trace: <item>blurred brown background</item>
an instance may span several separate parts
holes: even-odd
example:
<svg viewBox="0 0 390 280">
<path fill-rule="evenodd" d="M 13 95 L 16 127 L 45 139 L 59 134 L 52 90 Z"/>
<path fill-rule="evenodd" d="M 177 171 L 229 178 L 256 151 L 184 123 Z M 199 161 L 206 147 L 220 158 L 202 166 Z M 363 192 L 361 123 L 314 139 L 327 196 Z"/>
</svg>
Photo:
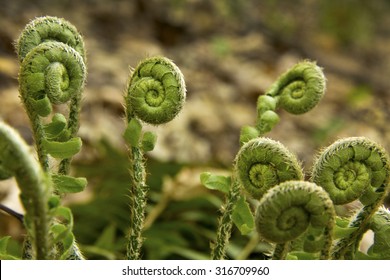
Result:
<svg viewBox="0 0 390 280">
<path fill-rule="evenodd" d="M 135 67 L 141 58 L 157 54 L 166 56 L 174 60 L 184 74 L 188 92 L 186 105 L 178 118 L 166 125 L 152 129 L 158 132 L 158 146 L 148 157 L 159 162 L 172 162 L 197 170 L 184 178 L 188 185 L 197 185 L 199 170 L 206 171 L 210 168 L 229 169 L 239 147 L 238 141 L 240 126 L 254 124 L 256 115 L 256 101 L 279 75 L 301 59 L 316 60 L 323 68 L 328 81 L 326 95 L 315 109 L 303 116 L 293 116 L 281 111 L 281 121 L 269 136 L 280 141 L 298 155 L 306 170 L 310 169 L 314 154 L 322 147 L 341 137 L 352 136 L 366 136 L 380 143 L 390 151 L 390 16 L 390 2 L 385 0 L 372 1 L 338 0 L 260 1 L 208 0 L 89 0 L 85 1 L 61 0 L 0 0 L 0 118 L 17 128 L 28 142 L 32 142 L 28 121 L 19 100 L 17 87 L 18 63 L 13 45 L 23 27 L 36 16 L 50 15 L 64 18 L 73 23 L 84 36 L 88 57 L 88 82 L 85 89 L 80 134 L 84 142 L 83 150 L 75 161 L 76 165 L 87 163 L 92 165 L 104 156 L 99 144 L 103 139 L 112 148 L 125 152 L 121 135 L 124 129 L 123 114 L 123 96 L 130 67 Z M 8 195 L 9 187 L 0 190 L 3 200 Z"/>
</svg>

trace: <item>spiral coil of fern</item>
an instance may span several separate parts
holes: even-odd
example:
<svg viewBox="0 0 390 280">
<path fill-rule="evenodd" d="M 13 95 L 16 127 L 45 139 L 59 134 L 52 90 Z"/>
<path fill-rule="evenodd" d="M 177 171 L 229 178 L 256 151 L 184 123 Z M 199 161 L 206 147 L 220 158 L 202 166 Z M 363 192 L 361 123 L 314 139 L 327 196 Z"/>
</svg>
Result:
<svg viewBox="0 0 390 280">
<path fill-rule="evenodd" d="M 363 207 L 350 223 L 349 227 L 357 227 L 358 229 L 349 236 L 338 241 L 333 252 L 335 258 L 344 258 L 346 253 L 352 247 L 356 247 L 360 241 L 366 224 L 382 203 L 385 196 L 388 193 L 390 180 L 390 160 L 388 155 L 384 149 L 376 143 L 364 137 L 349 137 L 335 142 L 323 151 L 314 164 L 312 174 L 312 181 L 325 189 L 329 194 L 335 205 L 348 203 L 358 199 L 362 202 Z"/>
<path fill-rule="evenodd" d="M 279 117 L 275 111 L 277 108 L 281 108 L 292 114 L 302 114 L 308 112 L 316 106 L 324 95 L 326 88 L 326 80 L 321 68 L 317 66 L 315 62 L 306 60 L 298 63 L 279 77 L 277 81 L 273 84 L 271 86 L 264 95 L 259 96 L 257 103 L 257 120 L 256 127 L 258 130 L 260 136 L 267 132 L 271 131 L 274 126 L 279 122 Z"/>
<path fill-rule="evenodd" d="M 147 123 L 156 125 L 165 123 L 171 121 L 182 109 L 186 96 L 185 82 L 182 74 L 179 68 L 170 60 L 164 57 L 151 57 L 141 62 L 134 70 L 129 81 L 128 88 L 128 93 L 126 97 L 126 105 L 128 122 L 134 116 Z"/>
<path fill-rule="evenodd" d="M 35 160 L 30 149 L 16 131 L 4 123 L 0 122 L 0 167 L 15 178 L 21 191 L 21 200 L 26 212 L 24 221 L 27 231 L 28 237 L 31 242 L 31 257 L 38 259 L 51 259 L 52 240 L 50 236 L 49 231 L 52 221 L 51 216 L 47 202 L 51 193 L 52 188 L 50 179 L 46 175 L 39 164 Z"/>
<path fill-rule="evenodd" d="M 276 185 L 288 180 L 303 180 L 303 174 L 302 169 L 295 155 L 294 155 L 283 145 L 279 142 L 268 138 L 260 137 L 259 138 L 253 139 L 242 146 L 236 158 L 236 168 L 237 176 L 245 190 L 256 199 L 260 199 L 269 189 Z"/>
<path fill-rule="evenodd" d="M 85 54 L 83 39 L 74 26 L 63 19 L 52 17 L 39 17 L 28 24 L 21 34 L 16 44 L 16 48 L 21 65 L 19 76 L 20 88 L 20 95 L 30 119 L 32 126 L 39 159 L 44 170 L 49 170 L 47 141 L 65 142 L 75 138 L 79 125 L 79 118 L 81 95 L 85 82 L 86 77 Z M 52 105 L 62 104 L 69 102 L 69 116 L 63 131 L 52 137 L 45 131 L 43 122 L 40 118 L 49 116 L 52 111 Z M 64 174 L 68 173 L 69 169 L 70 157 L 66 156 L 60 163 L 59 173 Z"/>
<path fill-rule="evenodd" d="M 128 124 L 125 134 L 125 138 L 129 145 L 129 156 L 131 164 L 130 171 L 131 182 L 130 195 L 131 226 L 128 239 L 127 254 L 128 259 L 141 259 L 141 249 L 143 242 L 142 231 L 144 226 L 145 212 L 147 202 L 146 199 L 148 188 L 145 182 L 146 178 L 144 152 L 153 149 L 156 136 L 146 131 L 141 138 L 142 130 L 142 125 L 141 121 L 149 124 L 156 125 L 167 123 L 177 116 L 183 106 L 186 96 L 186 91 L 184 78 L 179 68 L 170 60 L 164 57 L 157 56 L 148 58 L 143 61 L 133 70 L 128 83 L 125 99 L 126 105 L 126 117 Z"/>
<path fill-rule="evenodd" d="M 332 242 L 332 232 L 335 214 L 332 201 L 327 193 L 320 187 L 313 183 L 301 181 L 286 181 L 270 189 L 261 199 L 256 212 L 256 227 L 258 232 L 264 239 L 277 244 L 273 258 L 276 259 L 284 259 L 287 252 L 288 243 L 296 239 L 306 232 L 315 233 L 323 236 L 324 242 L 321 247 L 321 253 L 320 258 L 327 259 L 330 257 L 330 250 Z"/>
</svg>

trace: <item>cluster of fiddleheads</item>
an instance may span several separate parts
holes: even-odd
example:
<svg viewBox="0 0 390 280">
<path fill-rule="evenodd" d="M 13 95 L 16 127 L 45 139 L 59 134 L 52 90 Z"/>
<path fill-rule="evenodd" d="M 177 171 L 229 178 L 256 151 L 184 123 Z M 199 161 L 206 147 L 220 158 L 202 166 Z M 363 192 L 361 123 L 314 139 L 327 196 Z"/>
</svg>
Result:
<svg viewBox="0 0 390 280">
<path fill-rule="evenodd" d="M 255 127 L 247 126 L 242 127 L 240 138 L 241 148 L 235 159 L 234 174 L 231 179 L 230 188 L 219 224 L 216 241 L 212 248 L 212 259 L 224 259 L 236 208 L 242 208 L 240 187 L 255 200 L 260 200 L 254 224 L 262 238 L 275 244 L 273 259 L 295 258 L 350 259 L 363 256 L 358 247 L 363 235 L 370 227 L 378 228 L 374 221 L 388 221 L 378 211 L 389 188 L 390 172 L 389 157 L 384 149 L 374 142 L 363 137 L 352 137 L 339 140 L 327 148 L 317 157 L 311 175 L 311 183 L 303 181 L 304 175 L 296 158 L 280 143 L 262 136 L 268 132 L 280 121 L 276 112 L 277 108 L 281 108 L 292 114 L 302 114 L 314 108 L 325 93 L 325 78 L 321 68 L 312 62 L 302 61 L 286 72 L 267 90 L 266 94 L 259 97 L 257 105 L 257 118 Z M 336 216 L 333 206 L 349 203 L 358 199 L 364 206 L 355 214 L 347 224 Z M 239 222 L 245 221 L 250 224 L 250 217 L 254 213 L 247 207 L 238 211 L 247 218 L 240 217 Z M 379 257 L 378 247 L 389 248 L 379 244 L 384 236 L 381 231 L 376 237 L 376 243 L 371 247 L 376 250 L 374 257 Z M 205 181 L 205 185 L 214 183 Z M 217 183 L 225 182 L 220 179 Z"/>
<path fill-rule="evenodd" d="M 387 241 L 390 225 L 389 211 L 380 207 L 390 187 L 390 160 L 385 150 L 372 141 L 361 137 L 346 138 L 336 142 L 324 150 L 317 158 L 312 171 L 311 182 L 305 182 L 303 172 L 297 158 L 280 143 L 262 136 L 274 128 L 279 121 L 278 108 L 293 114 L 303 114 L 315 107 L 325 93 L 325 78 L 321 69 L 314 62 L 302 61 L 283 74 L 257 101 L 257 116 L 255 126 L 243 126 L 240 138 L 241 148 L 236 157 L 232 177 L 226 177 L 203 174 L 202 182 L 211 188 L 220 189 L 227 194 L 211 255 L 212 259 L 224 259 L 234 221 L 242 233 L 256 228 L 262 239 L 275 244 L 273 259 L 308 257 L 343 259 L 362 257 L 358 247 L 363 234 L 370 228 L 375 234 L 374 242 L 365 258 L 389 258 L 389 247 Z M 71 158 L 81 149 L 81 140 L 78 135 L 81 95 L 86 79 L 85 52 L 82 38 L 74 26 L 62 19 L 51 17 L 40 17 L 28 24 L 17 41 L 16 47 L 20 63 L 19 84 L 20 96 L 30 119 L 40 165 L 35 161 L 28 147 L 13 129 L 0 122 L 0 180 L 14 176 L 21 190 L 21 200 L 27 213 L 22 219 L 28 231 L 23 254 L 24 258 L 51 259 L 83 259 L 72 234 L 73 218 L 69 209 L 60 205 L 60 194 L 79 191 L 85 187 L 86 179 L 68 176 Z M 130 167 L 130 215 L 131 225 L 128 238 L 127 259 L 140 259 L 143 240 L 142 234 L 148 190 L 146 175 L 144 153 L 153 150 L 157 136 L 149 131 L 143 131 L 143 123 L 158 125 L 169 122 L 177 116 L 182 108 L 186 97 L 184 78 L 177 66 L 169 59 L 162 57 L 151 57 L 143 61 L 133 70 L 129 80 L 125 97 L 126 121 L 127 125 L 124 136 L 129 149 Z M 357 199 L 364 205 L 341 230 L 333 206 L 349 203 Z M 67 104 L 67 116 L 55 112 L 56 106 Z M 53 170 L 49 156 L 60 160 L 58 171 Z M 251 196 L 256 202 L 254 207 L 246 202 L 245 196 Z M 254 220 L 251 208 L 257 208 Z M 4 247 L 4 239 L 0 239 L 0 247 Z"/>
<path fill-rule="evenodd" d="M 143 240 L 142 233 L 144 222 L 147 199 L 148 187 L 145 182 L 146 178 L 144 159 L 144 152 L 153 150 L 156 139 L 156 135 L 150 131 L 142 133 L 142 122 L 154 125 L 164 124 L 175 118 L 182 108 L 186 97 L 186 91 L 184 78 L 179 68 L 170 60 L 164 57 L 150 57 L 141 62 L 132 72 L 128 83 L 127 92 L 125 97 L 126 107 L 126 119 L 128 124 L 125 132 L 124 137 L 129 147 L 129 157 L 131 162 L 130 173 L 131 178 L 130 195 L 131 224 L 127 249 L 127 259 L 140 259 Z"/>
<path fill-rule="evenodd" d="M 270 188 L 286 180 L 301 180 L 303 176 L 300 165 L 294 156 L 281 144 L 272 140 L 259 137 L 270 131 L 280 121 L 276 111 L 280 107 L 293 114 L 302 114 L 314 108 L 325 93 L 325 78 L 321 68 L 313 62 L 307 61 L 302 61 L 280 76 L 276 82 L 270 87 L 264 95 L 259 96 L 257 104 L 257 117 L 255 127 L 247 125 L 242 127 L 240 138 L 241 148 L 235 160 L 234 173 L 225 203 L 222 207 L 222 215 L 219 221 L 216 240 L 213 245 L 211 255 L 213 259 L 224 259 L 226 247 L 229 240 L 234 216 L 235 206 L 240 197 L 240 186 L 243 186 L 247 193 L 258 199 Z"/>
<path fill-rule="evenodd" d="M 255 225 L 261 237 L 276 245 L 273 255 L 273 259 L 298 258 L 342 259 L 367 258 L 378 258 L 386 255 L 389 249 L 384 240 L 384 233 L 389 223 L 388 211 L 378 208 L 382 205 L 384 197 L 388 193 L 390 180 L 390 158 L 384 149 L 376 143 L 364 137 L 351 137 L 339 140 L 322 151 L 314 163 L 311 176 L 312 183 L 301 181 L 288 181 L 268 189 L 261 197 L 256 213 Z M 336 227 L 334 206 L 349 203 L 358 199 L 364 205 L 352 218 L 347 224 L 341 227 L 341 219 Z M 371 251 L 368 256 L 359 251 L 359 247 L 362 236 L 369 229 L 373 229 L 375 233 L 375 239 Z M 263 179 L 268 177 L 262 174 Z M 379 248 L 383 250 L 382 254 Z"/>
</svg>

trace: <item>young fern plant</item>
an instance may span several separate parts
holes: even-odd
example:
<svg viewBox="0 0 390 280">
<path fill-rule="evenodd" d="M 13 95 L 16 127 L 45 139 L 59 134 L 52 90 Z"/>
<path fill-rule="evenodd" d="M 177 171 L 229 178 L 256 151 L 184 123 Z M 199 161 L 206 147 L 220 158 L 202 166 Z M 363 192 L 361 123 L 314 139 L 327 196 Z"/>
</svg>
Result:
<svg viewBox="0 0 390 280">
<path fill-rule="evenodd" d="M 146 177 L 144 153 L 153 150 L 157 137 L 154 133 L 149 131 L 143 132 L 143 122 L 148 124 L 157 125 L 167 123 L 176 117 L 182 108 L 186 97 L 186 90 L 184 78 L 179 68 L 170 60 L 164 57 L 150 57 L 141 62 L 132 72 L 129 80 L 125 98 L 125 108 L 127 127 L 124 133 L 124 137 L 128 146 L 130 163 L 130 215 L 131 225 L 128 238 L 127 253 L 127 258 L 133 260 L 141 259 L 141 252 L 143 241 L 142 232 L 144 225 L 145 213 L 147 202 L 148 187 L 146 184 Z"/>
<path fill-rule="evenodd" d="M 241 186 L 257 199 L 260 199 L 267 189 L 286 180 L 302 180 L 302 171 L 300 171 L 299 164 L 293 160 L 289 160 L 291 170 L 283 176 L 276 166 L 280 163 L 283 170 L 288 166 L 280 162 L 290 157 L 290 153 L 279 144 L 271 143 L 271 140 L 258 140 L 263 143 L 259 145 L 254 139 L 261 137 L 272 130 L 279 121 L 279 117 L 276 112 L 280 107 L 293 114 L 303 114 L 315 107 L 325 93 L 326 81 L 322 69 L 313 62 L 305 60 L 297 64 L 283 74 L 279 78 L 267 91 L 265 95 L 259 96 L 257 104 L 257 118 L 255 126 L 244 126 L 241 130 L 240 139 L 241 149 L 236 158 L 232 177 L 226 178 L 205 173 L 201 174 L 201 182 L 208 188 L 221 190 L 227 194 L 226 199 L 221 209 L 222 213 L 218 223 L 217 236 L 212 248 L 211 259 L 224 259 L 226 254 L 226 248 L 230 238 L 233 223 L 234 221 L 242 233 L 249 233 L 254 226 L 253 216 L 241 193 Z M 249 150 L 249 155 L 245 157 L 241 150 Z M 277 157 L 273 152 L 281 152 Z M 276 165 L 272 160 L 277 161 Z"/>
<path fill-rule="evenodd" d="M 60 205 L 60 199 L 63 194 L 82 191 L 87 183 L 86 178 L 75 178 L 69 175 L 71 158 L 81 150 L 81 139 L 77 136 L 81 97 L 86 78 L 85 53 L 83 39 L 74 26 L 64 19 L 48 16 L 37 18 L 30 22 L 22 32 L 15 45 L 20 63 L 19 82 L 19 94 L 28 116 L 30 120 L 41 172 L 35 172 L 36 180 L 43 181 L 43 177 L 47 182 L 40 187 L 46 189 L 47 194 L 40 198 L 41 208 L 48 210 L 31 212 L 24 203 L 27 212 L 24 221 L 28 232 L 24 246 L 23 258 L 54 259 L 83 259 L 72 234 L 73 218 L 70 209 Z M 41 231 L 39 235 L 30 233 L 29 227 L 37 221 L 47 221 L 39 223 L 47 228 Z M 67 106 L 68 116 L 55 112 L 56 107 L 63 104 Z M 36 199 L 32 193 L 22 194 L 22 202 Z M 22 190 L 29 187 L 28 182 L 18 181 L 19 185 Z M 35 244 L 38 238 L 47 239 L 44 245 Z M 2 163 L 3 167 L 7 167 L 11 163 L 7 157 Z M 17 156 L 14 161 L 23 155 L 13 145 Z M 39 251 L 42 246 L 44 252 Z M 58 170 L 55 165 L 58 161 Z"/>
<path fill-rule="evenodd" d="M 30 119 L 39 160 L 45 171 L 51 171 L 48 155 L 61 160 L 57 174 L 68 175 L 71 157 L 81 149 L 81 139 L 76 135 L 79 127 L 79 117 L 81 97 L 86 78 L 85 53 L 83 39 L 74 26 L 65 20 L 53 17 L 40 17 L 28 24 L 21 34 L 16 44 L 17 53 L 21 64 L 19 76 L 20 96 Z M 53 105 L 68 104 L 68 118 L 59 113 L 53 114 Z M 51 116 L 52 120 L 48 121 L 44 119 Z"/>
<path fill-rule="evenodd" d="M 264 95 L 259 96 L 257 103 L 257 115 L 255 127 L 249 126 L 244 126 L 241 131 L 240 142 L 242 144 L 253 138 L 264 135 L 272 130 L 281 119 L 275 110 L 281 108 L 292 114 L 303 114 L 308 112 L 316 106 L 322 98 L 326 90 L 326 79 L 322 70 L 315 62 L 305 60 L 298 63 L 279 77 L 276 82 L 271 85 Z"/>
<path fill-rule="evenodd" d="M 390 159 L 385 150 L 376 143 L 363 137 L 351 137 L 339 140 L 324 150 L 318 157 L 313 168 L 311 182 L 288 180 L 278 185 L 265 190 L 261 195 L 260 201 L 257 209 L 255 225 L 260 236 L 265 240 L 275 245 L 272 259 L 378 259 L 383 258 L 388 259 L 389 247 L 387 241 L 389 232 L 390 218 L 388 210 L 382 207 L 384 197 L 389 192 L 390 174 Z M 341 205 L 351 202 L 357 199 L 364 205 L 351 219 L 346 220 L 335 216 L 334 205 Z M 365 232 L 370 229 L 375 233 L 374 243 L 366 255 L 359 251 L 360 242 Z M 294 166 L 286 159 L 280 161 L 286 165 Z M 266 149 L 262 148 L 264 154 L 271 154 Z M 266 179 L 270 177 L 264 173 L 261 178 Z M 244 147 L 252 142 L 260 140 L 255 139 L 242 146 Z M 256 164 L 251 164 L 252 168 L 258 168 Z"/>
</svg>

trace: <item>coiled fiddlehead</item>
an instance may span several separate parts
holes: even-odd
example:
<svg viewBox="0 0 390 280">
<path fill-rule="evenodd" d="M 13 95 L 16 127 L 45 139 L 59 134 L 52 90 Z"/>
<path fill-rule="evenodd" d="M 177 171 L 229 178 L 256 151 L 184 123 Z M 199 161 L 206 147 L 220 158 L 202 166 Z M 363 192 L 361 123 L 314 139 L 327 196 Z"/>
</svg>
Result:
<svg viewBox="0 0 390 280">
<path fill-rule="evenodd" d="M 130 193 L 131 226 L 128 239 L 127 254 L 128 259 L 141 259 L 141 248 L 143 243 L 142 232 L 144 225 L 146 202 L 148 187 L 145 182 L 146 178 L 145 166 L 143 154 L 153 148 L 156 137 L 155 135 L 147 132 L 143 134 L 142 144 L 139 143 L 141 138 L 142 130 L 142 125 L 140 121 L 155 125 L 162 124 L 171 121 L 181 110 L 185 101 L 186 93 L 184 78 L 179 68 L 170 60 L 164 57 L 151 57 L 141 62 L 133 71 L 128 83 L 127 94 L 125 97 L 126 107 L 126 117 L 128 125 L 124 136 L 129 145 L 129 156 L 131 164 L 130 170 L 131 184 Z"/>
<path fill-rule="evenodd" d="M 260 199 L 266 191 L 276 185 L 288 180 L 303 180 L 303 174 L 302 169 L 296 157 L 283 145 L 280 142 L 267 138 L 260 137 L 252 140 L 243 145 L 237 155 L 235 168 L 239 179 L 242 185 L 248 193 L 252 195 L 256 199 Z"/>
<path fill-rule="evenodd" d="M 51 192 L 51 184 L 50 180 L 43 171 L 40 166 L 35 160 L 28 146 L 21 138 L 18 133 L 8 126 L 0 122 L 0 167 L 15 178 L 21 191 L 21 200 L 26 211 L 24 218 L 24 222 L 26 227 L 28 236 L 32 249 L 32 257 L 38 259 L 51 259 L 52 240 L 49 231 L 52 222 L 51 220 L 52 216 L 49 211 L 48 202 Z"/>
<path fill-rule="evenodd" d="M 39 17 L 27 24 L 20 36 L 16 44 L 17 52 L 20 62 L 22 62 L 27 54 L 41 43 L 50 41 L 59 42 L 63 42 L 71 47 L 82 56 L 84 61 L 86 56 L 85 53 L 84 42 L 81 36 L 77 30 L 72 24 L 65 20 L 57 17 L 46 16 L 44 17 Z"/>
<path fill-rule="evenodd" d="M 79 126 L 79 115 L 82 90 L 84 86 L 86 77 L 85 55 L 84 44 L 82 38 L 74 26 L 65 20 L 53 17 L 40 17 L 28 24 L 17 41 L 16 47 L 21 66 L 19 77 L 20 85 L 19 89 L 21 98 L 31 121 L 39 159 L 44 170 L 49 170 L 48 153 L 62 159 L 58 173 L 67 174 L 69 169 L 70 155 L 58 155 L 55 150 L 51 149 L 53 143 L 71 141 L 80 146 L 81 142 L 75 137 Z M 45 129 L 40 117 L 47 117 L 52 111 L 52 106 L 69 102 L 69 114 L 68 119 L 63 130 L 51 136 Z"/>
<path fill-rule="evenodd" d="M 257 121 L 256 126 L 260 135 L 270 131 L 279 122 L 279 117 L 275 111 L 277 108 L 281 108 L 292 114 L 302 114 L 307 112 L 316 106 L 324 94 L 326 87 L 326 80 L 321 68 L 316 65 L 316 63 L 305 60 L 297 64 L 279 77 L 277 81 L 268 89 L 265 95 L 259 96 L 257 103 Z"/>
<path fill-rule="evenodd" d="M 276 259 L 284 259 L 289 242 L 295 240 L 306 232 L 316 233 L 320 232 L 324 241 L 321 247 L 321 259 L 328 259 L 330 255 L 330 249 L 332 241 L 332 233 L 335 214 L 332 201 L 327 193 L 320 187 L 313 183 L 301 181 L 287 181 L 269 190 L 261 199 L 256 212 L 255 224 L 258 232 L 264 239 L 277 244 L 273 257 Z"/>
<path fill-rule="evenodd" d="M 129 82 L 128 89 L 128 93 L 126 99 L 126 107 L 128 111 L 128 120 L 133 115 L 145 122 L 151 124 L 162 124 L 171 121 L 181 110 L 185 100 L 186 92 L 184 79 L 182 73 L 174 63 L 165 57 L 151 57 L 141 62 L 134 70 Z"/>
<path fill-rule="evenodd" d="M 349 236 L 340 240 L 336 245 L 333 253 L 335 258 L 344 258 L 348 250 L 359 243 L 366 225 L 370 218 L 377 210 L 382 203 L 385 196 L 389 189 L 390 177 L 390 160 L 385 150 L 376 143 L 363 137 L 351 137 L 337 141 L 322 152 L 314 164 L 312 174 L 312 181 L 321 186 L 327 191 L 335 204 L 344 204 L 358 199 L 362 202 L 364 206 L 351 222 L 349 226 L 359 228 Z"/>
</svg>

